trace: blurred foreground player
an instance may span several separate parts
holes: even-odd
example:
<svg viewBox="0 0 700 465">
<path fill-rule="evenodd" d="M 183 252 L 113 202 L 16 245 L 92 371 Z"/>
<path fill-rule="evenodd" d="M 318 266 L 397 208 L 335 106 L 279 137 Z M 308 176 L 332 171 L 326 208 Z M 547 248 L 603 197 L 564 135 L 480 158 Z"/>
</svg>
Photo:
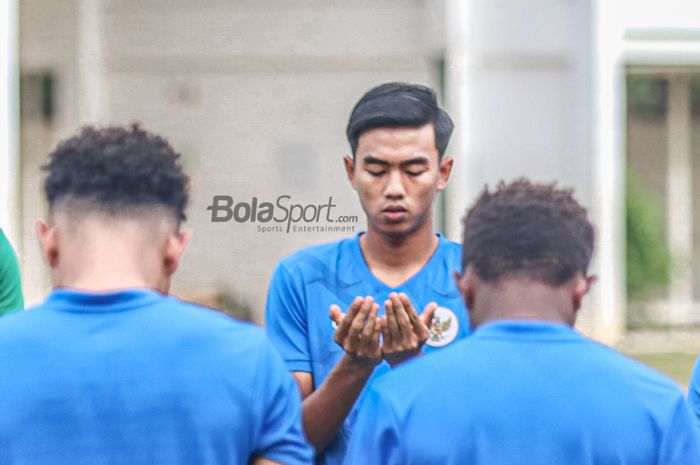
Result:
<svg viewBox="0 0 700 465">
<path fill-rule="evenodd" d="M 691 377 L 688 389 L 688 401 L 700 432 L 700 358 L 698 358 L 694 367 Z"/>
<path fill-rule="evenodd" d="M 188 200 L 188 180 L 172 147 L 163 139 L 134 126 L 130 128 L 84 129 L 79 135 L 61 143 L 50 156 L 44 188 L 49 205 L 49 223 L 37 223 L 39 241 L 52 272 L 54 289 L 42 305 L 0 320 L 0 464 L 240 464 L 310 464 L 312 453 L 301 432 L 300 401 L 297 387 L 262 331 L 215 312 L 165 295 L 188 241 L 188 234 L 180 230 Z"/>
<path fill-rule="evenodd" d="M 371 376 L 378 376 L 404 361 L 425 352 L 440 350 L 465 336 L 469 331 L 466 310 L 451 274 L 459 268 L 460 247 L 433 230 L 433 206 L 437 193 L 446 187 L 454 160 L 444 153 L 454 126 L 447 113 L 438 106 L 435 93 L 427 87 L 402 83 L 386 83 L 372 89 L 361 98 L 351 113 L 347 129 L 352 154 L 344 158 L 348 179 L 357 193 L 367 218 L 367 231 L 341 241 L 305 248 L 280 261 L 270 283 L 266 313 L 266 325 L 269 335 L 297 380 L 303 394 L 303 420 L 307 436 L 318 452 L 318 464 L 339 465 L 343 460 L 354 417 L 353 407 Z"/>
<path fill-rule="evenodd" d="M 521 180 L 483 193 L 464 220 L 463 263 L 464 275 L 458 278 L 475 331 L 471 337 L 425 359 L 406 364 L 371 385 L 360 410 L 345 464 L 503 465 L 520 463 L 530 465 L 681 465 L 700 464 L 700 445 L 698 435 L 680 389 L 670 380 L 648 368 L 580 335 L 572 328 L 582 300 L 593 280 L 586 274 L 594 245 L 594 232 L 585 212 L 568 191 Z"/>
</svg>

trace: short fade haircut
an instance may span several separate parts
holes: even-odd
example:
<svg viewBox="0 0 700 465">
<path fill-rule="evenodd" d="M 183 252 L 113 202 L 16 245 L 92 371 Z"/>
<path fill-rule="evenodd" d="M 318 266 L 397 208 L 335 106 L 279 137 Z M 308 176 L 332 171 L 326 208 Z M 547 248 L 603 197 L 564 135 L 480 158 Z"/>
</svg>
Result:
<svg viewBox="0 0 700 465">
<path fill-rule="evenodd" d="M 163 207 L 171 211 L 179 223 L 186 219 L 185 209 L 189 201 L 189 180 L 180 163 L 180 156 L 164 138 L 144 130 L 136 124 L 126 127 L 108 127 L 100 129 L 90 126 L 84 127 L 79 134 L 61 142 L 49 156 L 49 163 L 42 167 L 48 174 L 43 187 L 50 209 L 59 201 L 83 201 L 89 208 L 111 214 L 123 213 L 136 208 Z"/>
<path fill-rule="evenodd" d="M 558 189 L 555 184 L 534 184 L 524 178 L 508 184 L 501 182 L 493 193 L 485 189 L 463 220 L 464 230 L 462 267 L 466 271 L 469 266 L 482 281 L 495 282 L 504 277 L 525 277 L 558 287 L 570 280 L 578 271 L 585 277 L 593 252 L 595 237 L 594 228 L 588 219 L 586 210 L 574 199 L 572 190 Z"/>
<path fill-rule="evenodd" d="M 367 131 L 378 128 L 399 128 L 403 127 L 418 128 L 428 124 L 433 124 L 435 136 L 435 146 L 441 158 L 445 153 L 454 125 L 450 117 L 437 103 L 436 93 L 431 89 L 425 86 L 398 82 L 392 82 L 379 85 L 365 93 L 352 110 L 346 131 L 348 139 L 354 158 L 360 136 Z"/>
</svg>

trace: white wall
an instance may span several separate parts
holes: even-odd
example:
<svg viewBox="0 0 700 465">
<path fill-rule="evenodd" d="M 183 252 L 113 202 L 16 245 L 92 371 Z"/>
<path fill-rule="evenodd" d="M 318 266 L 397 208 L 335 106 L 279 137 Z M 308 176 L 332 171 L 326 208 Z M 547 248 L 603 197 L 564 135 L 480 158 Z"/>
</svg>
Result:
<svg viewBox="0 0 700 465">
<path fill-rule="evenodd" d="M 472 61 L 471 145 L 473 153 L 469 154 L 475 170 L 471 189 L 472 197 L 483 187 L 483 182 L 491 183 L 524 175 L 543 181 L 558 180 L 561 185 L 575 187 L 579 198 L 589 206 L 591 202 L 591 91 L 590 87 L 591 59 L 591 16 L 589 3 L 557 0 L 541 0 L 524 2 L 516 0 L 470 0 L 471 34 L 468 40 Z"/>
<path fill-rule="evenodd" d="M 598 223 L 599 207 L 596 203 L 595 142 L 594 120 L 595 20 L 592 2 L 576 2 L 561 0 L 466 0 L 469 20 L 465 42 L 469 65 L 468 128 L 462 130 L 469 138 L 465 162 L 471 169 L 466 174 L 468 199 L 474 199 L 486 183 L 493 187 L 499 180 L 510 180 L 523 176 L 542 182 L 556 181 L 560 186 L 575 188 L 576 197 L 589 209 L 592 221 Z M 595 328 L 603 304 L 599 294 L 595 291 L 587 300 L 579 319 L 579 327 L 608 339 L 614 339 Z"/>
<path fill-rule="evenodd" d="M 17 243 L 20 228 L 18 223 L 19 215 L 19 209 L 18 205 L 20 184 L 17 179 L 20 171 L 19 160 L 19 141 L 17 135 L 19 124 L 19 100 L 17 96 L 19 72 L 19 33 L 18 29 L 19 5 L 16 0 L 8 0 L 0 4 L 0 226 L 11 242 Z"/>
</svg>

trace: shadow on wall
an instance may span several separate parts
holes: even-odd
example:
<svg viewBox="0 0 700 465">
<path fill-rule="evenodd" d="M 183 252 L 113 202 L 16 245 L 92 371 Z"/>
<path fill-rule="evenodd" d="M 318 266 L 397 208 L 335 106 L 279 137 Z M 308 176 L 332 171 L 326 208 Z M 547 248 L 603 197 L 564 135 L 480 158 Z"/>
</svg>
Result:
<svg viewBox="0 0 700 465">
<path fill-rule="evenodd" d="M 242 321 L 254 322 L 253 313 L 249 304 L 243 299 L 231 291 L 224 289 L 218 289 L 208 292 L 204 291 L 196 293 L 178 296 L 183 300 L 214 309 Z"/>
</svg>

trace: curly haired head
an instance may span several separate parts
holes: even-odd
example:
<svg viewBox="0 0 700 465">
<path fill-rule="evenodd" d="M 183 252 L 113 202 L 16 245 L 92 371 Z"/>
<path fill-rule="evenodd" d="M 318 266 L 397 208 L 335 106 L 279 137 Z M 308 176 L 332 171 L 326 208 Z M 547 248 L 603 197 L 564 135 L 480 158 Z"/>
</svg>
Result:
<svg viewBox="0 0 700 465">
<path fill-rule="evenodd" d="M 180 156 L 164 138 L 146 131 L 135 124 L 128 127 L 110 127 L 99 129 L 90 126 L 84 127 L 78 135 L 61 142 L 49 156 L 49 163 L 42 168 L 49 173 L 43 186 L 50 208 L 62 201 L 79 201 L 91 208 L 111 214 L 119 214 L 135 208 L 163 207 L 171 211 L 179 222 L 186 220 L 185 209 L 188 203 L 189 180 L 180 162 Z"/>
<path fill-rule="evenodd" d="M 578 272 L 586 276 L 594 245 L 594 229 L 587 217 L 587 212 L 574 198 L 571 190 L 557 189 L 556 185 L 534 184 L 527 180 L 521 179 L 508 184 L 501 182 L 495 191 L 491 192 L 486 188 L 464 218 L 463 269 L 469 268 L 483 281 L 494 282 L 503 277 L 518 276 L 540 281 L 557 287 L 570 280 Z"/>
</svg>

